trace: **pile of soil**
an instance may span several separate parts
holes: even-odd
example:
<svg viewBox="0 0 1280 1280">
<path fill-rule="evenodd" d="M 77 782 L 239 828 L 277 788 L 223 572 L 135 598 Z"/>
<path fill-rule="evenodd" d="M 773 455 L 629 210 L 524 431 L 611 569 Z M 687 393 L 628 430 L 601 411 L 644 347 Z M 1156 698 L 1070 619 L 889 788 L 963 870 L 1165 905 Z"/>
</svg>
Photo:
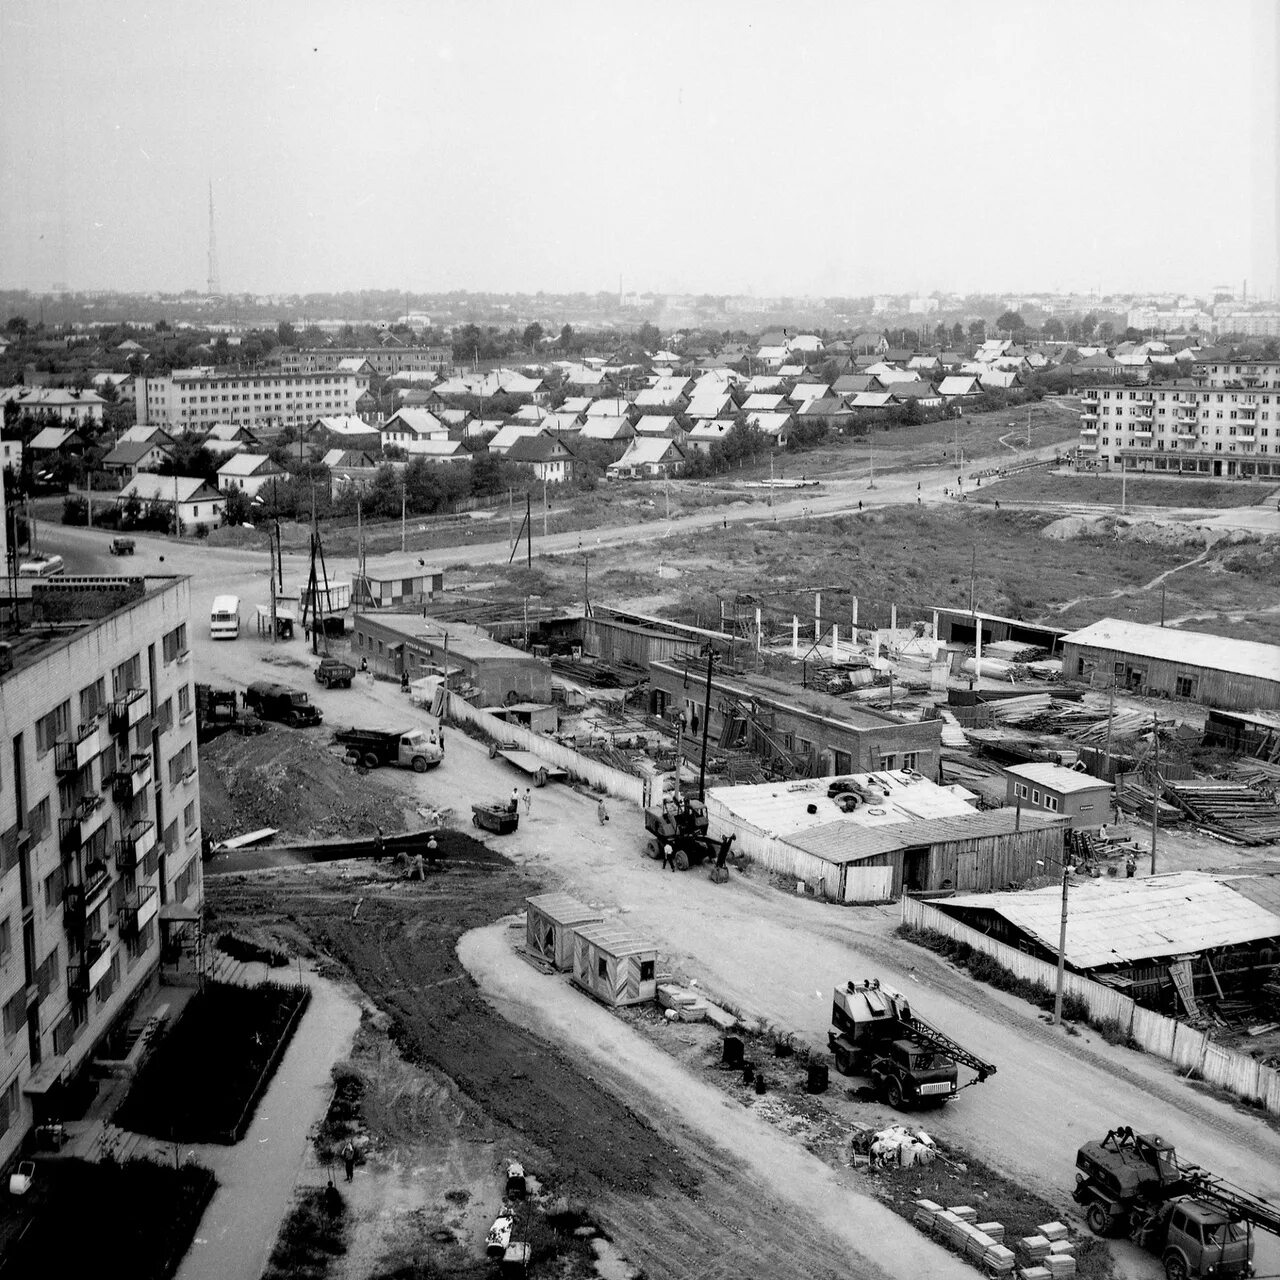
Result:
<svg viewBox="0 0 1280 1280">
<path fill-rule="evenodd" d="M 263 734 L 245 737 L 229 732 L 200 748 L 200 785 L 203 829 L 213 842 L 265 827 L 278 828 L 280 842 L 371 836 L 380 828 L 386 835 L 408 830 L 409 797 L 396 789 L 393 779 L 380 771 L 358 777 L 328 742 L 325 730 L 308 732 L 273 726 Z"/>
</svg>

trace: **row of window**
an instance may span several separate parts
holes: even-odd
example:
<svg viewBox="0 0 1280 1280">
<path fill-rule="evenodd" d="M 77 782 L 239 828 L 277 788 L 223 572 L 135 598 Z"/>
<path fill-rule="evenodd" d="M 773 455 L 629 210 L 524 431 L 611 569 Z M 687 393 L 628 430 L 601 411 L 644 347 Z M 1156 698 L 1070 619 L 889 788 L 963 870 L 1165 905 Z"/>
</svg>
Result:
<svg viewBox="0 0 1280 1280">
<path fill-rule="evenodd" d="M 1059 812 L 1059 798 L 1045 791 L 1043 798 L 1043 807 L 1050 812 Z M 1029 789 L 1027 784 L 1014 784 L 1015 797 L 1024 800 L 1028 798 Z M 1042 796 L 1039 788 L 1030 788 L 1030 803 L 1037 806 L 1042 806 Z"/>
<path fill-rule="evenodd" d="M 1152 448 L 1151 444 L 1147 442 L 1136 444 L 1132 436 L 1127 444 L 1129 448 Z M 1216 442 L 1213 447 L 1213 452 L 1224 452 L 1222 442 Z M 1265 454 L 1269 452 L 1269 445 L 1262 444 L 1257 447 L 1260 453 Z M 1163 440 L 1155 442 L 1156 451 L 1164 451 L 1165 445 Z M 1110 437 L 1101 437 L 1101 446 L 1110 446 Z M 1236 444 L 1229 444 L 1225 452 L 1235 453 L 1237 449 Z M 1189 446 L 1181 451 L 1203 452 L 1207 450 L 1192 448 Z M 1179 451 L 1177 445 L 1173 443 L 1170 447 L 1170 453 Z M 1117 436 L 1116 441 L 1117 448 L 1124 443 L 1121 438 Z M 1252 445 L 1244 445 L 1247 451 L 1252 451 Z"/>
</svg>

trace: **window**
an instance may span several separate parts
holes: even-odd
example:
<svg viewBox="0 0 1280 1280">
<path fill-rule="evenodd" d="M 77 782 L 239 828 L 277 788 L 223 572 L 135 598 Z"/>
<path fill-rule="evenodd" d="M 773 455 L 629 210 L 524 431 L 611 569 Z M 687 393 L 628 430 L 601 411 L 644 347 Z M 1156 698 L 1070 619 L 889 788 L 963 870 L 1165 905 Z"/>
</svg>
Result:
<svg viewBox="0 0 1280 1280">
<path fill-rule="evenodd" d="M 189 742 L 170 758 L 168 766 L 168 773 L 170 786 L 177 786 L 194 768 L 192 746 Z"/>
<path fill-rule="evenodd" d="M 171 696 L 161 704 L 157 711 L 156 721 L 158 730 L 163 733 L 169 730 L 173 724 L 173 700 Z"/>
<path fill-rule="evenodd" d="M 118 949 L 112 956 L 110 968 L 108 972 L 102 979 L 95 990 L 95 998 L 99 1008 L 105 1006 L 110 1000 L 114 994 L 119 981 L 120 973 L 120 957 Z"/>
<path fill-rule="evenodd" d="M 59 737 L 65 736 L 69 731 L 69 702 L 65 701 L 35 722 L 36 754 L 40 756 L 49 752 Z"/>
<path fill-rule="evenodd" d="M 7 916 L 0 924 L 0 966 L 7 964 L 12 955 L 11 922 Z"/>
<path fill-rule="evenodd" d="M 55 1026 L 53 1033 L 53 1045 L 55 1055 L 63 1055 L 70 1049 L 77 1037 L 80 1028 L 87 1019 L 83 1015 L 83 1011 L 74 1006 Z"/>
<path fill-rule="evenodd" d="M 16 1075 L 5 1089 L 0 1101 L 0 1131 L 6 1132 L 19 1117 L 21 1112 L 21 1097 L 19 1080 Z"/>
<path fill-rule="evenodd" d="M 1026 784 L 1015 784 L 1014 790 L 1015 798 L 1026 799 L 1028 795 L 1028 788 Z"/>
<path fill-rule="evenodd" d="M 58 947 L 55 946 L 38 968 L 36 974 L 36 981 L 41 998 L 47 998 L 58 982 L 60 974 L 60 959 Z"/>
<path fill-rule="evenodd" d="M 79 698 L 80 724 L 86 724 L 93 720 L 104 710 L 106 705 L 105 684 L 104 678 L 100 677 L 80 690 Z"/>
<path fill-rule="evenodd" d="M 1176 677 L 1175 692 L 1177 697 L 1192 698 L 1196 696 L 1197 678 L 1189 675 L 1180 675 Z"/>
<path fill-rule="evenodd" d="M 193 800 L 185 806 L 183 814 L 183 829 L 188 834 L 192 833 L 195 829 L 197 825 L 196 802 Z"/>
<path fill-rule="evenodd" d="M 199 867 L 199 855 L 190 859 L 187 865 L 175 880 L 175 900 L 179 902 L 185 901 L 195 885 Z"/>
<path fill-rule="evenodd" d="M 1045 794 L 1045 807 L 1052 812 L 1057 812 L 1059 808 L 1059 802 L 1058 798 L 1047 793 Z"/>
<path fill-rule="evenodd" d="M 18 991 L 3 1007 L 3 1032 L 6 1039 L 16 1036 L 25 1022 L 26 1012 L 25 991 Z"/>
<path fill-rule="evenodd" d="M 52 871 L 44 880 L 44 893 L 46 912 L 51 912 L 61 906 L 64 882 L 62 869 L 59 867 Z"/>
<path fill-rule="evenodd" d="M 896 754 L 882 754 L 879 758 L 879 763 L 878 768 L 882 770 L 893 770 L 897 767 L 896 763 L 897 759 Z"/>
<path fill-rule="evenodd" d="M 141 687 L 141 656 L 136 654 L 113 669 L 112 676 L 112 698 L 118 698 L 123 696 L 131 689 Z"/>
<path fill-rule="evenodd" d="M 602 956 L 597 959 L 597 977 L 602 980 L 607 980 L 608 974 L 607 959 Z"/>
<path fill-rule="evenodd" d="M 652 960 L 645 960 L 640 962 L 640 982 L 652 981 L 655 976 L 655 962 Z"/>
<path fill-rule="evenodd" d="M 187 638 L 185 622 L 164 635 L 162 643 L 163 659 L 166 665 L 170 664 L 187 651 Z"/>
<path fill-rule="evenodd" d="M 147 922 L 143 929 L 128 938 L 126 944 L 126 950 L 130 963 L 136 962 L 152 945 L 154 934 L 155 923 L 154 919 Z"/>
<path fill-rule="evenodd" d="M 1040 793 L 1038 789 L 1033 789 L 1032 794 L 1032 803 L 1038 805 L 1040 802 Z"/>
<path fill-rule="evenodd" d="M 178 709 L 180 718 L 184 718 L 190 714 L 191 710 L 191 690 L 190 685 L 185 683 L 178 689 Z"/>
</svg>

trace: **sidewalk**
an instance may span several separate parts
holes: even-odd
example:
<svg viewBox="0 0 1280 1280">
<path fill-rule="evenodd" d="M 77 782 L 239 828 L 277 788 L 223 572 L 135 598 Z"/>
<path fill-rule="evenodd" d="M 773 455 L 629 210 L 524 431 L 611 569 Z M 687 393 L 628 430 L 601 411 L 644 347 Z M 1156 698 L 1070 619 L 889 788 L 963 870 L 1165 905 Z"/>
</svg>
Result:
<svg viewBox="0 0 1280 1280">
<path fill-rule="evenodd" d="M 313 998 L 259 1106 L 247 1136 L 235 1146 L 198 1145 L 183 1152 L 213 1170 L 220 1184 L 197 1229 L 193 1242 L 177 1273 L 177 1280 L 260 1280 L 283 1219 L 291 1206 L 296 1179 L 314 1128 L 325 1112 L 331 1093 L 331 1067 L 349 1052 L 360 1018 L 360 1007 L 344 990 L 328 980 L 304 971 Z"/>
</svg>

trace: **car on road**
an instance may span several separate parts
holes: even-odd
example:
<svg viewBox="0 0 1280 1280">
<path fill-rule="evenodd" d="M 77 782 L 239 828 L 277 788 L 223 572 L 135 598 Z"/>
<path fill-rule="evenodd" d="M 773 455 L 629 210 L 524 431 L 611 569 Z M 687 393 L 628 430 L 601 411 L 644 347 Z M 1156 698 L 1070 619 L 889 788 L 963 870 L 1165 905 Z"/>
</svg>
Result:
<svg viewBox="0 0 1280 1280">
<path fill-rule="evenodd" d="M 112 539 L 109 545 L 109 552 L 114 555 L 131 555 L 135 553 L 135 542 L 133 538 L 117 537 Z"/>
</svg>

